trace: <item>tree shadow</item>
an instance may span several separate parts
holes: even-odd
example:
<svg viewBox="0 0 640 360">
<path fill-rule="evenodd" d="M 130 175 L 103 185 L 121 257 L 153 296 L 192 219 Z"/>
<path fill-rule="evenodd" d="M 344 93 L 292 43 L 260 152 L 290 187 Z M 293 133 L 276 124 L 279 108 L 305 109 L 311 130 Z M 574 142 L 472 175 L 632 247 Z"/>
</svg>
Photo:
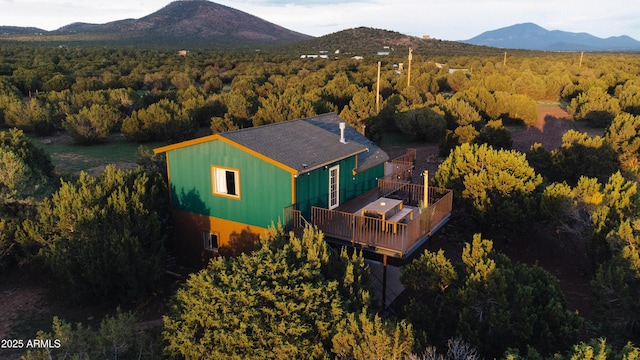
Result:
<svg viewBox="0 0 640 360">
<path fill-rule="evenodd" d="M 233 257 L 238 256 L 245 253 L 249 253 L 255 250 L 256 245 L 259 240 L 259 234 L 252 232 L 250 228 L 247 227 L 239 233 L 235 232 L 235 231 L 231 233 L 228 244 L 220 247 L 219 250 L 220 255 L 228 257 Z"/>
<path fill-rule="evenodd" d="M 171 190 L 174 200 L 177 200 L 177 204 L 174 204 L 174 208 L 178 208 L 187 211 L 197 213 L 197 214 L 208 215 L 210 210 L 203 201 L 201 196 L 198 190 L 194 188 L 190 189 L 186 193 L 184 188 L 180 190 L 179 195 L 176 191 L 176 187 L 172 185 Z"/>
</svg>

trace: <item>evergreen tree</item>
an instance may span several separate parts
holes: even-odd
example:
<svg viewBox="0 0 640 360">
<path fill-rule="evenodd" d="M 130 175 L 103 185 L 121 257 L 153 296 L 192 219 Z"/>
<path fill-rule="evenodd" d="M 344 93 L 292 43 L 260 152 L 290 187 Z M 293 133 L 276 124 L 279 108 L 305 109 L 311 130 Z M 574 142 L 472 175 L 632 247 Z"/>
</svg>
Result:
<svg viewBox="0 0 640 360">
<path fill-rule="evenodd" d="M 620 103 L 621 110 L 627 113 L 634 115 L 640 115 L 640 85 L 629 80 L 626 84 L 620 85 L 616 87 L 615 95 L 619 99 Z"/>
<path fill-rule="evenodd" d="M 582 133 L 572 130 L 570 130 L 562 136 L 562 144 L 560 148 L 552 153 L 554 169 L 552 181 L 565 181 L 574 186 L 582 176 L 597 178 L 603 182 L 619 169 L 617 158 L 611 144 L 602 137 L 598 136 L 592 137 L 586 133 Z"/>
<path fill-rule="evenodd" d="M 199 124 L 190 116 L 189 112 L 183 109 L 175 102 L 167 99 L 163 99 L 146 108 L 135 111 L 123 121 L 122 128 L 122 132 L 128 137 L 136 141 L 141 142 L 156 140 L 183 140 L 194 136 Z"/>
<path fill-rule="evenodd" d="M 50 342 L 53 346 L 43 349 L 28 350 L 21 360 L 33 360 L 48 359 L 52 360 L 77 359 L 159 359 L 161 354 L 159 339 L 154 335 L 136 329 L 137 318 L 130 312 L 122 312 L 118 307 L 116 316 L 105 316 L 96 330 L 81 323 L 72 324 L 56 316 L 52 320 L 51 332 L 37 331 L 36 339 Z"/>
<path fill-rule="evenodd" d="M 604 338 L 600 338 L 598 339 L 592 339 L 587 342 L 581 342 L 573 346 L 574 347 L 563 356 L 563 355 L 559 353 L 554 355 L 554 359 L 563 360 L 602 360 L 613 359 L 636 360 L 640 359 L 640 349 L 629 342 L 620 346 L 612 346 L 610 342 Z M 516 357 L 508 356 L 507 359 L 512 360 L 516 360 L 522 357 Z"/>
<path fill-rule="evenodd" d="M 165 317 L 164 337 L 167 344 L 166 351 L 168 355 L 187 358 L 217 359 L 226 358 L 273 358 L 288 359 L 311 358 L 329 358 L 332 345 L 332 337 L 340 320 L 368 305 L 369 298 L 364 263 L 361 256 L 349 258 L 344 252 L 339 256 L 330 250 L 317 230 L 307 228 L 301 238 L 285 234 L 279 226 L 262 236 L 260 248 L 252 253 L 229 259 L 221 258 L 212 259 L 207 268 L 191 276 L 177 293 L 170 314 Z"/>
<path fill-rule="evenodd" d="M 36 220 L 26 220 L 19 235 L 20 241 L 27 246 L 39 247 L 39 255 L 70 298 L 80 301 L 105 303 L 136 300 L 157 287 L 162 271 L 160 262 L 164 251 L 164 238 L 161 226 L 164 211 L 166 194 L 164 182 L 158 174 L 146 174 L 141 169 L 126 172 L 109 165 L 101 176 L 94 178 L 83 172 L 76 182 L 63 182 L 61 188 L 41 204 Z"/>
<path fill-rule="evenodd" d="M 212 117 L 211 119 L 210 128 L 213 134 L 230 131 L 237 130 L 238 126 L 234 123 L 228 114 L 224 117 Z"/>
<path fill-rule="evenodd" d="M 38 202 L 52 192 L 55 186 L 53 179 L 53 166 L 49 157 L 38 147 L 20 130 L 14 128 L 7 131 L 0 131 L 0 270 L 18 261 L 25 260 L 27 250 L 22 248 L 16 240 L 15 235 L 21 222 L 27 218 L 34 216 Z"/>
<path fill-rule="evenodd" d="M 30 99 L 27 103 L 17 102 L 10 102 L 9 104 L 3 105 L 4 111 L 5 123 L 10 126 L 18 128 L 26 132 L 41 134 L 49 134 L 53 129 L 51 118 L 51 106 L 35 97 Z"/>
<path fill-rule="evenodd" d="M 511 132 L 504 127 L 501 120 L 492 120 L 487 122 L 486 126 L 483 127 L 473 141 L 478 144 L 486 143 L 496 149 L 508 150 L 512 148 Z"/>
<path fill-rule="evenodd" d="M 582 93 L 572 100 L 570 106 L 566 109 L 578 120 L 584 120 L 592 126 L 597 127 L 607 127 L 612 121 L 621 111 L 619 101 L 608 94 L 605 88 L 595 86 L 588 89 L 586 92 Z"/>
<path fill-rule="evenodd" d="M 411 140 L 418 141 L 436 142 L 443 139 L 446 132 L 446 121 L 443 116 L 432 109 L 428 108 L 422 108 L 420 109 L 412 110 L 398 116 L 395 123 L 398 129 Z"/>
<path fill-rule="evenodd" d="M 605 140 L 610 144 L 613 151 L 617 154 L 618 160 L 622 169 L 640 176 L 640 161 L 639 157 L 640 151 L 640 115 L 634 115 L 623 113 L 615 117 L 605 134 Z"/>
<path fill-rule="evenodd" d="M 289 88 L 284 91 L 282 95 L 270 94 L 265 98 L 260 99 L 261 104 L 252 120 L 254 126 L 296 119 L 315 115 L 312 104 L 304 98 L 301 88 Z"/>
<path fill-rule="evenodd" d="M 336 334 L 332 339 L 332 350 L 340 359 L 369 360 L 375 359 L 382 360 L 401 360 L 410 354 L 413 344 L 413 333 L 411 325 L 404 321 L 395 324 L 382 320 L 378 315 L 370 316 L 366 310 L 358 314 L 352 313 L 347 313 L 345 318 L 336 325 Z"/>
<path fill-rule="evenodd" d="M 121 114 L 115 109 L 107 105 L 92 104 L 90 108 L 83 107 L 78 114 L 69 114 L 66 119 L 63 125 L 68 134 L 73 138 L 76 143 L 83 144 L 89 144 L 103 141 L 115 130 L 120 127 L 121 119 Z"/>
<path fill-rule="evenodd" d="M 495 252 L 491 241 L 482 239 L 479 234 L 475 234 L 472 243 L 466 243 L 462 253 L 462 264 L 455 266 L 439 252 L 434 254 L 426 250 L 422 256 L 401 269 L 401 280 L 410 291 L 410 300 L 404 311 L 418 330 L 426 330 L 428 336 L 441 345 L 448 339 L 455 337 L 461 338 L 487 357 L 498 357 L 509 348 L 525 350 L 530 346 L 545 354 L 552 354 L 574 343 L 578 338 L 582 321 L 576 314 L 566 310 L 565 301 L 556 279 L 546 271 L 538 266 L 529 266 L 517 263 L 513 264 L 505 255 Z"/>
<path fill-rule="evenodd" d="M 479 220 L 496 225 L 508 225 L 512 228 L 525 224 L 535 217 L 537 205 L 534 195 L 542 181 L 542 177 L 535 173 L 534 169 L 530 167 L 524 155 L 512 150 L 496 150 L 486 144 L 462 144 L 454 149 L 439 167 L 434 179 L 437 186 L 446 188 L 453 189 L 459 204 L 465 205 Z"/>
</svg>

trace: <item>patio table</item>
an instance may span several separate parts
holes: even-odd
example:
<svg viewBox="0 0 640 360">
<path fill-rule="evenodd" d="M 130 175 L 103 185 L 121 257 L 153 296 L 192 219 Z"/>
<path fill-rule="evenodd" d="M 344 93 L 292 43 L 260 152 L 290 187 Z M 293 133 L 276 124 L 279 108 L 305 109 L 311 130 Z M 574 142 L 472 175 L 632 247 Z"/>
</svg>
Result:
<svg viewBox="0 0 640 360">
<path fill-rule="evenodd" d="M 402 200 L 381 197 L 375 201 L 370 203 L 364 207 L 360 211 L 362 216 L 365 216 L 366 213 L 371 213 L 375 214 L 380 215 L 382 220 L 385 221 L 389 217 L 393 216 L 397 212 L 401 210 L 403 204 Z"/>
</svg>

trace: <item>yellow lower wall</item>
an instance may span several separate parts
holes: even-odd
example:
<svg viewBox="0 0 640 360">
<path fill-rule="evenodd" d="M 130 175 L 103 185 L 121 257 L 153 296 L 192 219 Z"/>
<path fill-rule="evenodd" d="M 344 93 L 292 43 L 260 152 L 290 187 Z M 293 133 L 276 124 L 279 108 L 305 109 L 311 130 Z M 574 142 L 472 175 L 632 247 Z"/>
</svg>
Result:
<svg viewBox="0 0 640 360">
<path fill-rule="evenodd" d="M 268 229 L 236 222 L 173 209 L 172 213 L 174 226 L 173 250 L 179 263 L 197 267 L 202 267 L 206 265 L 210 258 L 216 256 L 217 253 L 204 249 L 203 233 L 208 232 L 218 234 L 219 254 L 229 256 L 239 255 L 240 253 L 253 250 L 253 246 L 258 240 L 260 235 Z"/>
</svg>

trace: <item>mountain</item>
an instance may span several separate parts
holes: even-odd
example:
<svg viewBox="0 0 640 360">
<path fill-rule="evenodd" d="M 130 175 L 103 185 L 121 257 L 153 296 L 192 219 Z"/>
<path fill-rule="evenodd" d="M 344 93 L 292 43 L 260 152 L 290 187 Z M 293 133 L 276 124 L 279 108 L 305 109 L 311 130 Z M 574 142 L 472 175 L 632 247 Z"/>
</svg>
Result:
<svg viewBox="0 0 640 360">
<path fill-rule="evenodd" d="M 556 30 L 550 31 L 532 23 L 524 23 L 485 32 L 471 39 L 460 41 L 468 44 L 481 45 L 504 48 L 534 50 L 555 51 L 640 51 L 640 42 L 630 37 L 626 36 L 610 37 L 605 39 L 596 37 L 586 33 L 575 33 Z"/>
<path fill-rule="evenodd" d="M 414 54 L 431 56 L 435 55 L 472 54 L 496 54 L 495 49 L 457 42 L 411 36 L 388 30 L 362 27 L 343 30 L 308 40 L 287 45 L 286 50 L 298 52 L 300 54 L 317 54 L 325 52 L 334 53 L 338 50 L 341 55 L 355 55 L 368 56 L 379 52 L 406 57 L 408 48 L 412 48 Z"/>
<path fill-rule="evenodd" d="M 241 11 L 205 0 L 184 0 L 172 2 L 158 11 L 139 19 L 127 19 L 101 24 L 74 23 L 50 32 L 45 32 L 45 39 L 73 41 L 89 41 L 103 43 L 128 45 L 183 46 L 228 47 L 237 48 L 284 44 L 310 39 L 310 36 L 292 31 Z"/>
<path fill-rule="evenodd" d="M 33 27 L 27 27 L 7 26 L 0 26 L 0 35 L 33 35 L 47 33 L 47 31 L 45 30 Z"/>
</svg>

